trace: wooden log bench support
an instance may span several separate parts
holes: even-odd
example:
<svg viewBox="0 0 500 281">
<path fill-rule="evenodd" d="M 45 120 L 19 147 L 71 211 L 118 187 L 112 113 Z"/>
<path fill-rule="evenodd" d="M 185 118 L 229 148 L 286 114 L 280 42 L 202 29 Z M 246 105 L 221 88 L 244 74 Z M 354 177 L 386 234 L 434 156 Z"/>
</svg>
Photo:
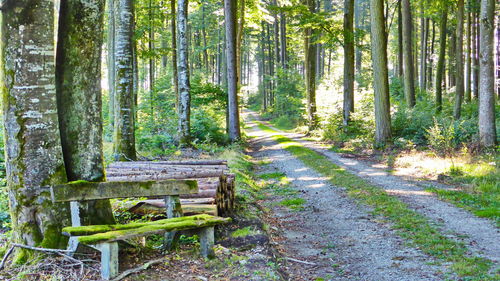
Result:
<svg viewBox="0 0 500 281">
<path fill-rule="evenodd" d="M 69 236 L 68 250 L 76 252 L 79 244 L 89 246 L 101 252 L 101 277 L 105 280 L 109 280 L 117 276 L 119 272 L 119 253 L 118 241 L 126 239 L 154 234 L 165 234 L 165 248 L 170 248 L 174 242 L 175 232 L 186 230 L 195 230 L 200 238 L 201 255 L 208 258 L 213 257 L 214 233 L 214 226 L 229 222 L 231 218 L 224 218 L 203 214 L 183 217 L 179 199 L 179 195 L 193 194 L 198 192 L 197 182 L 193 180 L 166 180 L 164 181 L 115 182 L 94 182 L 78 181 L 52 187 L 51 192 L 53 202 L 70 202 L 72 226 L 63 229 L 63 234 Z M 82 226 L 79 213 L 78 201 L 118 198 L 141 197 L 156 197 L 164 196 L 167 219 L 149 222 L 111 225 L 100 225 Z"/>
</svg>

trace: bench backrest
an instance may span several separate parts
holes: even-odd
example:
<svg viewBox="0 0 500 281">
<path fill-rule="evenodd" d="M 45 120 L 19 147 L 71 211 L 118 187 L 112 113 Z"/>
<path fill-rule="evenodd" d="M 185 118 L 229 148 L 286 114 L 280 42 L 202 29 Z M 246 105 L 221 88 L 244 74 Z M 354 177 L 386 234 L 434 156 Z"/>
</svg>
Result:
<svg viewBox="0 0 500 281">
<path fill-rule="evenodd" d="M 196 180 L 165 180 L 161 181 L 137 181 L 115 182 L 97 182 L 79 181 L 71 182 L 67 184 L 57 185 L 51 188 L 52 201 L 57 202 L 80 201 L 117 198 L 142 197 L 180 195 L 198 193 L 198 186 Z"/>
</svg>

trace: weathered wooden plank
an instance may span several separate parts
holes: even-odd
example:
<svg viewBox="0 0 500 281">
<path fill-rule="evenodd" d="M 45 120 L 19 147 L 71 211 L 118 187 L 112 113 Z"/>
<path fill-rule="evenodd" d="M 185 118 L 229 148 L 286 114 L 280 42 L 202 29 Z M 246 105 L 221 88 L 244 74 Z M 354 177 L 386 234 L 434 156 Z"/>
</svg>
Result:
<svg viewBox="0 0 500 281">
<path fill-rule="evenodd" d="M 160 234 L 166 232 L 202 228 L 230 222 L 231 218 L 211 217 L 210 218 L 199 220 L 189 220 L 159 224 L 154 224 L 132 229 L 112 231 L 85 236 L 79 236 L 78 241 L 83 244 L 93 244 L 107 242 L 112 242 L 142 236 L 154 234 Z"/>
<path fill-rule="evenodd" d="M 170 195 L 193 194 L 199 192 L 196 180 L 165 180 L 163 181 L 126 181 L 104 182 L 93 182 L 81 181 L 71 182 L 67 184 L 57 185 L 51 188 L 52 199 L 54 202 L 77 201 L 118 198 L 135 197 L 165 196 Z"/>
<path fill-rule="evenodd" d="M 227 165 L 227 160 L 187 160 L 189 161 L 183 160 L 179 160 L 181 161 L 140 161 L 118 162 L 114 162 L 109 165 L 111 165 L 125 163 L 132 163 L 145 164 L 143 163 L 154 164 L 175 165 Z"/>
</svg>

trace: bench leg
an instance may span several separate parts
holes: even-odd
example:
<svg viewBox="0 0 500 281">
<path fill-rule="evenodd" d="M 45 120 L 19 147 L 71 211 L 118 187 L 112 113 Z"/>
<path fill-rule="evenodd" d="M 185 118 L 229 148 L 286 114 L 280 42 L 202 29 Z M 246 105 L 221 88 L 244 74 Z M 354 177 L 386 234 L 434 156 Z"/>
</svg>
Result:
<svg viewBox="0 0 500 281">
<path fill-rule="evenodd" d="M 214 250 L 213 251 L 214 241 L 214 227 L 212 226 L 213 227 L 208 227 L 202 228 L 199 232 L 200 243 L 201 249 L 200 248 L 201 254 L 202 256 L 206 258 L 211 258 L 215 257 Z"/>
<path fill-rule="evenodd" d="M 182 209 L 180 201 L 179 196 L 166 196 L 164 199 L 166 208 L 166 212 L 167 218 L 182 217 Z M 178 243 L 180 235 L 176 231 L 170 232 L 165 233 L 164 238 L 164 250 L 169 251 L 173 249 Z"/>
<path fill-rule="evenodd" d="M 68 255 L 73 256 L 75 252 L 76 252 L 79 245 L 78 238 L 76 237 L 70 237 L 68 243 L 68 245 L 67 250 L 72 251 L 68 253 Z"/>
<path fill-rule="evenodd" d="M 109 243 L 103 243 L 96 246 L 101 251 L 101 276 L 103 280 L 109 280 L 113 278 L 118 275 L 119 270 L 118 255 L 118 242 L 113 242 Z"/>
</svg>

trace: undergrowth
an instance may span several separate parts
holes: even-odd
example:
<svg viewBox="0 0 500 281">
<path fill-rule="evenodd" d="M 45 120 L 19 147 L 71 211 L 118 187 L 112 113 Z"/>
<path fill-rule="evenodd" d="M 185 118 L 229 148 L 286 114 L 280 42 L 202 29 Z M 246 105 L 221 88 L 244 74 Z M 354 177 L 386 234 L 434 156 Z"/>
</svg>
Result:
<svg viewBox="0 0 500 281">
<path fill-rule="evenodd" d="M 422 251 L 440 260 L 452 263 L 451 268 L 452 272 L 467 280 L 492 280 L 496 278 L 487 274 L 491 266 L 491 261 L 483 258 L 473 256 L 464 244 L 454 240 L 441 233 L 435 225 L 431 224 L 425 217 L 410 209 L 406 204 L 363 179 L 349 173 L 344 169 L 334 164 L 325 157 L 284 136 L 278 135 L 276 131 L 260 123 L 258 128 L 273 134 L 273 139 L 279 142 L 282 146 L 305 164 L 324 176 L 328 177 L 330 182 L 335 185 L 347 188 L 348 195 L 373 208 L 373 214 L 383 216 L 398 232 L 403 238 L 407 239 Z"/>
</svg>

